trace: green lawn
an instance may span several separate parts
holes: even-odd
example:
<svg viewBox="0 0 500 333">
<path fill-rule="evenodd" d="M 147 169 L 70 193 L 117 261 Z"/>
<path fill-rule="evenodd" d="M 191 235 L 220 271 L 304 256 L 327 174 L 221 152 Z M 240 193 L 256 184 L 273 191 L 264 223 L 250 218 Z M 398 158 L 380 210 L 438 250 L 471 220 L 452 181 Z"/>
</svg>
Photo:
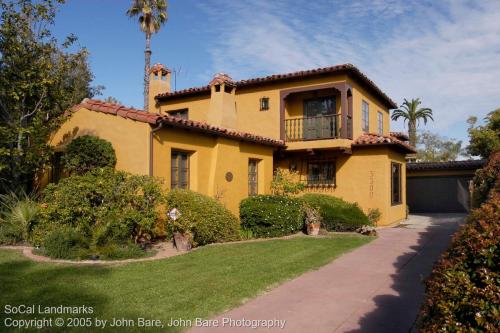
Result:
<svg viewBox="0 0 500 333">
<path fill-rule="evenodd" d="M 184 255 L 162 260 L 111 266 L 78 266 L 35 263 L 25 258 L 18 252 L 0 249 L 0 331 L 5 331 L 4 321 L 5 317 L 32 319 L 36 315 L 8 315 L 4 314 L 5 305 L 33 304 L 47 306 L 69 305 L 74 306 L 84 305 L 94 307 L 94 314 L 80 316 L 105 319 L 118 318 L 136 319 L 140 317 L 162 320 L 165 327 L 162 331 L 178 331 L 179 329 L 166 326 L 171 318 L 189 319 L 199 317 L 207 318 L 236 306 L 266 290 L 270 289 L 287 280 L 326 264 L 336 257 L 368 242 L 374 238 L 352 235 L 337 235 L 329 238 L 316 238 L 300 237 L 292 239 L 208 246 Z M 136 327 L 133 331 L 145 331 Z M 64 328 L 65 332 L 72 330 Z"/>
</svg>

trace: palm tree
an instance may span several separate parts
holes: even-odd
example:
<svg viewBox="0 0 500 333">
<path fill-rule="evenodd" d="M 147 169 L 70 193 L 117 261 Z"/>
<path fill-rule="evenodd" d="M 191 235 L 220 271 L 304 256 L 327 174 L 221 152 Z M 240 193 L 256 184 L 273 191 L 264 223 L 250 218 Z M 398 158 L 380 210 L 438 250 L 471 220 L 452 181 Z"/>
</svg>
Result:
<svg viewBox="0 0 500 333">
<path fill-rule="evenodd" d="M 404 103 L 400 107 L 399 109 L 394 110 L 391 119 L 395 121 L 400 118 L 404 118 L 404 123 L 408 122 L 409 141 L 412 146 L 416 146 L 417 140 L 416 130 L 420 120 L 423 120 L 425 125 L 429 119 L 434 120 L 432 116 L 432 110 L 429 108 L 418 108 L 421 103 L 420 98 L 410 100 L 404 99 Z"/>
<path fill-rule="evenodd" d="M 148 102 L 149 88 L 149 77 L 151 53 L 150 45 L 151 43 L 151 35 L 158 32 L 163 24 L 167 21 L 167 2 L 164 0 L 133 0 L 132 5 L 128 10 L 126 14 L 130 17 L 138 17 L 140 28 L 145 34 L 146 38 L 145 58 L 144 81 L 144 110 L 147 112 L 149 108 Z"/>
</svg>

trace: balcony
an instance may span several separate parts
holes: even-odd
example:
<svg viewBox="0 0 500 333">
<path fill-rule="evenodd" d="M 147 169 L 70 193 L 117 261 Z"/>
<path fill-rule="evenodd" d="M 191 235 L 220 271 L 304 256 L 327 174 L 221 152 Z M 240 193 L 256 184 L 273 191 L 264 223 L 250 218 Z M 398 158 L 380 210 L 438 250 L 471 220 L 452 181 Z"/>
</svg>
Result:
<svg viewBox="0 0 500 333">
<path fill-rule="evenodd" d="M 331 139 L 342 138 L 340 129 L 341 119 L 341 114 L 332 114 L 334 115 L 308 117 L 289 119 L 285 119 L 285 139 L 287 142 Z M 347 117 L 347 138 L 352 137 L 352 121 L 351 117 Z"/>
<path fill-rule="evenodd" d="M 287 142 L 300 141 L 339 138 L 339 130 L 340 114 L 332 114 L 334 115 L 309 117 L 289 119 L 285 119 L 285 139 Z"/>
</svg>

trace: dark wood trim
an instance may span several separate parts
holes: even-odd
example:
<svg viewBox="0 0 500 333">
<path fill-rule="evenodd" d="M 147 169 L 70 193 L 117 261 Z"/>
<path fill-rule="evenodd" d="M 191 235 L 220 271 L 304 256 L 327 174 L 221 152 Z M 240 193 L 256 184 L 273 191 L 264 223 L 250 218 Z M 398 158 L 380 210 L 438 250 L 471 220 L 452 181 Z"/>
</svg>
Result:
<svg viewBox="0 0 500 333">
<path fill-rule="evenodd" d="M 284 141 L 285 139 L 285 109 L 286 99 L 290 94 L 304 92 L 328 89 L 334 89 L 340 92 L 341 96 L 341 138 L 349 138 L 347 134 L 347 118 L 349 113 L 348 100 L 348 90 L 351 90 L 352 95 L 352 87 L 346 82 L 337 82 L 335 83 L 330 83 L 318 85 L 286 89 L 280 91 L 280 139 Z M 351 111 L 351 117 L 352 115 L 352 109 Z"/>
</svg>

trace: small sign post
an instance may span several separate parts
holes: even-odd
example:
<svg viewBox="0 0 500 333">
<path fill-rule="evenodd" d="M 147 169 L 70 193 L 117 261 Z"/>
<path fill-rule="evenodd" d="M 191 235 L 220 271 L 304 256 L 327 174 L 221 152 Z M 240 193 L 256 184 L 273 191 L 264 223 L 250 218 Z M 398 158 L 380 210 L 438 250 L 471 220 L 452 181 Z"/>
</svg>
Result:
<svg viewBox="0 0 500 333">
<path fill-rule="evenodd" d="M 167 214 L 173 221 L 176 221 L 181 215 L 180 211 L 176 208 L 172 208 Z"/>
</svg>

